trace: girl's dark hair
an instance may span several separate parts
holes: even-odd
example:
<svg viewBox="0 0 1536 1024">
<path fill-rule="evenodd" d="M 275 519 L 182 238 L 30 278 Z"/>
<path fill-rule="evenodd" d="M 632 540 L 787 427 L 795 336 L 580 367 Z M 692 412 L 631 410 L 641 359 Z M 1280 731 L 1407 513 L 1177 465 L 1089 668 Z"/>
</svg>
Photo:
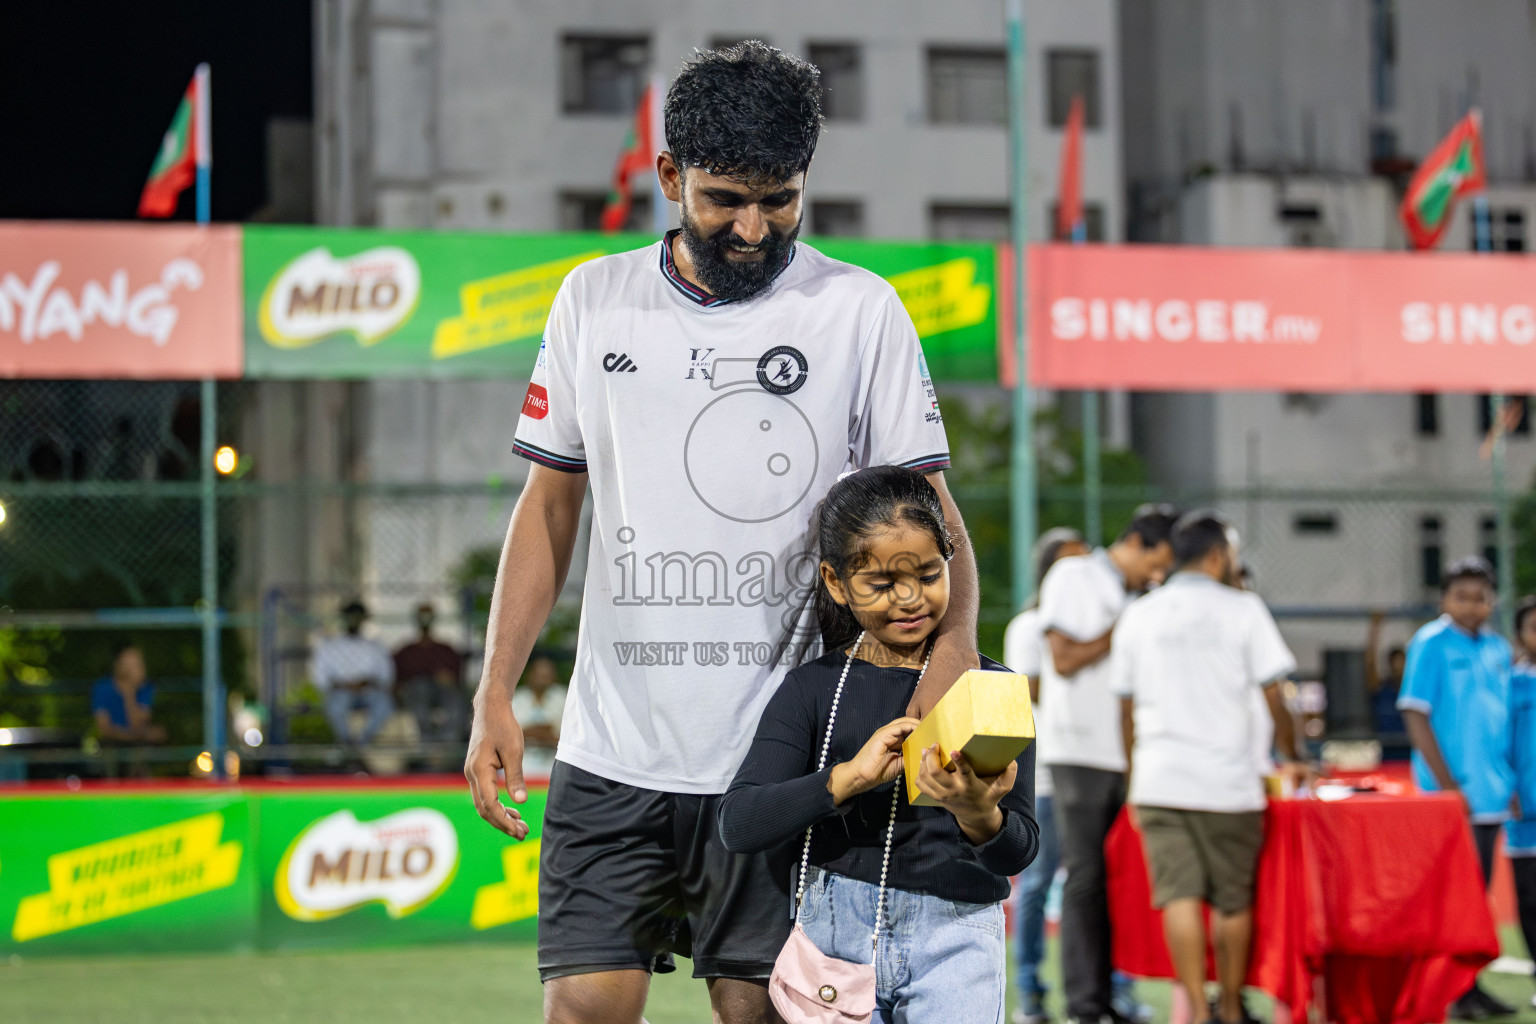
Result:
<svg viewBox="0 0 1536 1024">
<path fill-rule="evenodd" d="M 861 470 L 845 476 L 834 485 L 817 508 L 814 519 L 818 554 L 845 583 L 868 559 L 866 540 L 879 529 L 906 525 L 929 531 L 945 560 L 952 556 L 954 549 L 937 492 L 921 473 L 899 466 L 881 466 Z M 849 607 L 836 602 L 818 573 L 815 597 L 816 614 L 826 652 L 847 647 L 863 630 Z"/>
</svg>

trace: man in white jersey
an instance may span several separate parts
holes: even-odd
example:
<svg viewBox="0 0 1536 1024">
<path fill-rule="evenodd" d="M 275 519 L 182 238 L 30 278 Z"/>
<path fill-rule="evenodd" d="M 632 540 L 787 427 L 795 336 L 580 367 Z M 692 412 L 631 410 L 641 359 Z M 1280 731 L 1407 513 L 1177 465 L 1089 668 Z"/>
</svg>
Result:
<svg viewBox="0 0 1536 1024">
<path fill-rule="evenodd" d="M 759 42 L 701 54 L 684 68 L 666 98 L 667 151 L 657 159 L 663 190 L 681 209 L 683 227 L 649 249 L 592 260 L 572 271 L 555 300 L 518 428 L 515 450 L 535 463 L 515 511 L 498 576 L 466 770 L 481 816 L 516 839 L 528 835 L 527 823 L 498 800 L 496 771 L 502 768 L 514 805 L 527 799 L 521 775 L 522 740 L 508 697 L 569 568 L 582 499 L 589 479 L 594 499 L 587 574 L 575 665 L 543 822 L 539 903 L 539 960 L 547 1021 L 639 1022 L 652 970 L 672 970 L 672 953 L 692 956 L 695 976 L 707 978 L 717 1019 L 731 1023 L 775 1020 L 765 984 L 789 930 L 788 858 L 732 855 L 719 840 L 715 810 L 754 734 L 763 707 L 790 665 L 814 652 L 816 555 L 809 548 L 812 509 L 843 470 L 881 464 L 909 465 L 934 481 L 958 538 L 964 529 L 942 483 L 948 447 L 916 332 L 892 288 L 880 278 L 797 244 L 805 176 L 820 129 L 819 88 L 814 67 Z M 976 565 L 968 547 L 951 565 L 952 605 L 938 636 L 919 710 L 930 706 L 961 671 L 975 665 Z"/>
<path fill-rule="evenodd" d="M 1067 873 L 1063 889 L 1060 930 L 1062 974 L 1069 1021 L 1117 1024 L 1122 1016 L 1113 1006 L 1110 928 L 1103 843 L 1124 801 L 1125 758 L 1121 739 L 1119 699 L 1109 689 L 1109 655 L 1116 619 L 1135 594 L 1161 579 L 1173 562 L 1168 538 L 1178 512 L 1168 505 L 1147 505 L 1139 508 L 1115 544 L 1087 555 L 1061 559 L 1048 572 L 1041 587 L 1040 614 L 1050 656 L 1043 659 L 1040 689 L 1042 732 L 1049 740 L 1041 755 L 1051 769 L 1061 861 Z"/>
</svg>

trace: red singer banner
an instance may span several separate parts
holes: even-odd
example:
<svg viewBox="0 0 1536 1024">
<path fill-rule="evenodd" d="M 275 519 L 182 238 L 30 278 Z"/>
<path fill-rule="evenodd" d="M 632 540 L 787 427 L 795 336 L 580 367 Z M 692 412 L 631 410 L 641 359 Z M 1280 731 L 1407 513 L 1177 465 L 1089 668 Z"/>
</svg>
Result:
<svg viewBox="0 0 1536 1024">
<path fill-rule="evenodd" d="M 238 227 L 165 226 L 16 222 L 0 224 L 0 378 L 236 378 L 243 370 L 240 236 Z"/>
<path fill-rule="evenodd" d="M 1042 245 L 1031 247 L 1028 271 L 1031 384 L 1059 389 L 1345 391 L 1536 391 L 1536 261 L 1513 255 L 1221 249 L 1191 247 Z M 1011 386 L 1013 362 L 1006 332 L 1000 344 L 1003 382 Z"/>
</svg>

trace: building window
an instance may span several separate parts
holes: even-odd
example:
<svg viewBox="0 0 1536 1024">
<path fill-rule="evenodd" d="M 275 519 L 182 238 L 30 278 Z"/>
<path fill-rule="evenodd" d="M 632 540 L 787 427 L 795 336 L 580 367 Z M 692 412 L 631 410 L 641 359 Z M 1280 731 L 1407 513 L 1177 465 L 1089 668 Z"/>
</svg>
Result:
<svg viewBox="0 0 1536 1024">
<path fill-rule="evenodd" d="M 1529 436 L 1531 432 L 1528 399 L 1524 396 L 1512 396 L 1504 397 L 1507 404 L 1511 403 L 1518 407 L 1518 417 L 1509 431 L 1510 436 Z M 1489 433 L 1493 424 L 1493 399 L 1487 395 L 1480 395 L 1478 401 L 1478 434 L 1481 438 Z"/>
<path fill-rule="evenodd" d="M 1420 518 L 1420 573 L 1422 585 L 1426 588 L 1437 588 L 1441 585 L 1443 557 L 1443 535 L 1442 522 L 1439 516 L 1430 515 Z"/>
<path fill-rule="evenodd" d="M 1416 400 L 1416 433 L 1422 437 L 1437 437 L 1439 433 L 1439 415 L 1438 395 L 1431 393 L 1422 393 L 1415 396 Z"/>
<path fill-rule="evenodd" d="M 1522 252 L 1526 251 L 1525 213 L 1523 209 L 1515 207 L 1498 207 L 1487 210 L 1490 250 L 1495 251 Z M 1478 249 L 1479 214 L 1475 206 L 1469 221 L 1469 247 L 1474 250 Z"/>
<path fill-rule="evenodd" d="M 1092 242 L 1103 242 L 1105 238 L 1103 208 L 1101 204 L 1093 203 L 1084 203 L 1083 208 L 1083 213 L 1085 241 Z M 1050 210 L 1050 225 L 1053 232 L 1058 219 L 1059 204 L 1052 203 Z"/>
<path fill-rule="evenodd" d="M 1331 536 L 1338 533 L 1339 526 L 1337 513 L 1330 511 L 1309 511 L 1296 513 L 1293 519 L 1293 532 L 1299 536 Z"/>
<path fill-rule="evenodd" d="M 650 61 L 650 40 L 644 36 L 565 35 L 561 41 L 562 110 L 567 113 L 633 114 L 646 85 L 646 74 Z"/>
<path fill-rule="evenodd" d="M 1479 546 L 1483 556 L 1494 569 L 1496 573 L 1500 570 L 1499 561 L 1499 550 L 1497 528 L 1498 524 L 1496 515 L 1486 514 L 1480 518 L 1479 527 Z"/>
<path fill-rule="evenodd" d="M 811 202 L 810 217 L 810 234 L 824 237 L 861 237 L 865 234 L 863 205 L 860 201 L 819 200 Z"/>
<path fill-rule="evenodd" d="M 1099 56 L 1097 51 L 1060 49 L 1047 52 L 1047 72 L 1048 124 L 1052 127 L 1065 127 L 1074 96 L 1082 95 L 1084 103 L 1084 123 L 1086 128 L 1098 128 L 1101 123 L 1099 77 Z"/>
<path fill-rule="evenodd" d="M 601 231 L 601 215 L 607 204 L 607 193 L 597 192 L 565 192 L 559 196 L 559 223 L 561 231 L 584 232 Z M 647 232 L 651 227 L 651 198 L 648 194 L 633 197 L 629 216 L 624 226 L 624 231 Z"/>
<path fill-rule="evenodd" d="M 809 47 L 809 61 L 820 70 L 822 112 L 827 120 L 855 121 L 864 117 L 864 99 L 861 50 L 858 46 L 849 44 L 823 44 L 811 43 Z"/>
<path fill-rule="evenodd" d="M 978 49 L 932 48 L 927 55 L 928 103 L 930 122 L 941 124 L 1007 125 L 1007 66 L 1005 50 L 989 48 Z"/>
<path fill-rule="evenodd" d="M 1009 205 L 971 204 L 934 204 L 930 211 L 931 238 L 940 241 L 999 241 L 1008 239 L 1010 232 L 1010 209 Z"/>
</svg>

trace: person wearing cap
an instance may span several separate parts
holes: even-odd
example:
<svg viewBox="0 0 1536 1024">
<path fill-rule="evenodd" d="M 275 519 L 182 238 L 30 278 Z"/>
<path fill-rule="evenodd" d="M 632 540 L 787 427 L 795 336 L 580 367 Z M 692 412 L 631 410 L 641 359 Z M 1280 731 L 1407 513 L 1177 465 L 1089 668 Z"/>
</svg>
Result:
<svg viewBox="0 0 1536 1024">
<path fill-rule="evenodd" d="M 395 677 L 394 662 L 386 648 L 375 640 L 362 635 L 362 627 L 369 617 L 368 610 L 362 602 L 354 600 L 342 609 L 343 633 L 326 639 L 317 647 L 312 666 L 312 679 L 322 695 L 325 716 L 338 742 L 350 745 L 367 745 L 393 716 L 395 708 L 391 692 Z M 360 732 L 352 728 L 352 711 L 366 710 L 367 716 Z"/>
<path fill-rule="evenodd" d="M 1453 562 L 1442 580 L 1441 617 L 1419 628 L 1410 642 L 1398 704 L 1413 748 L 1412 765 L 1415 782 L 1422 791 L 1455 793 L 1461 799 L 1469 820 L 1485 885 L 1490 881 L 1495 847 L 1501 824 L 1509 818 L 1515 775 L 1510 761 L 1512 649 L 1506 640 L 1487 625 L 1495 604 L 1495 575 L 1488 561 L 1474 556 Z M 1516 1011 L 1475 984 L 1451 1006 L 1453 1019 L 1482 1020 L 1490 1016 L 1511 1014 Z"/>
</svg>

